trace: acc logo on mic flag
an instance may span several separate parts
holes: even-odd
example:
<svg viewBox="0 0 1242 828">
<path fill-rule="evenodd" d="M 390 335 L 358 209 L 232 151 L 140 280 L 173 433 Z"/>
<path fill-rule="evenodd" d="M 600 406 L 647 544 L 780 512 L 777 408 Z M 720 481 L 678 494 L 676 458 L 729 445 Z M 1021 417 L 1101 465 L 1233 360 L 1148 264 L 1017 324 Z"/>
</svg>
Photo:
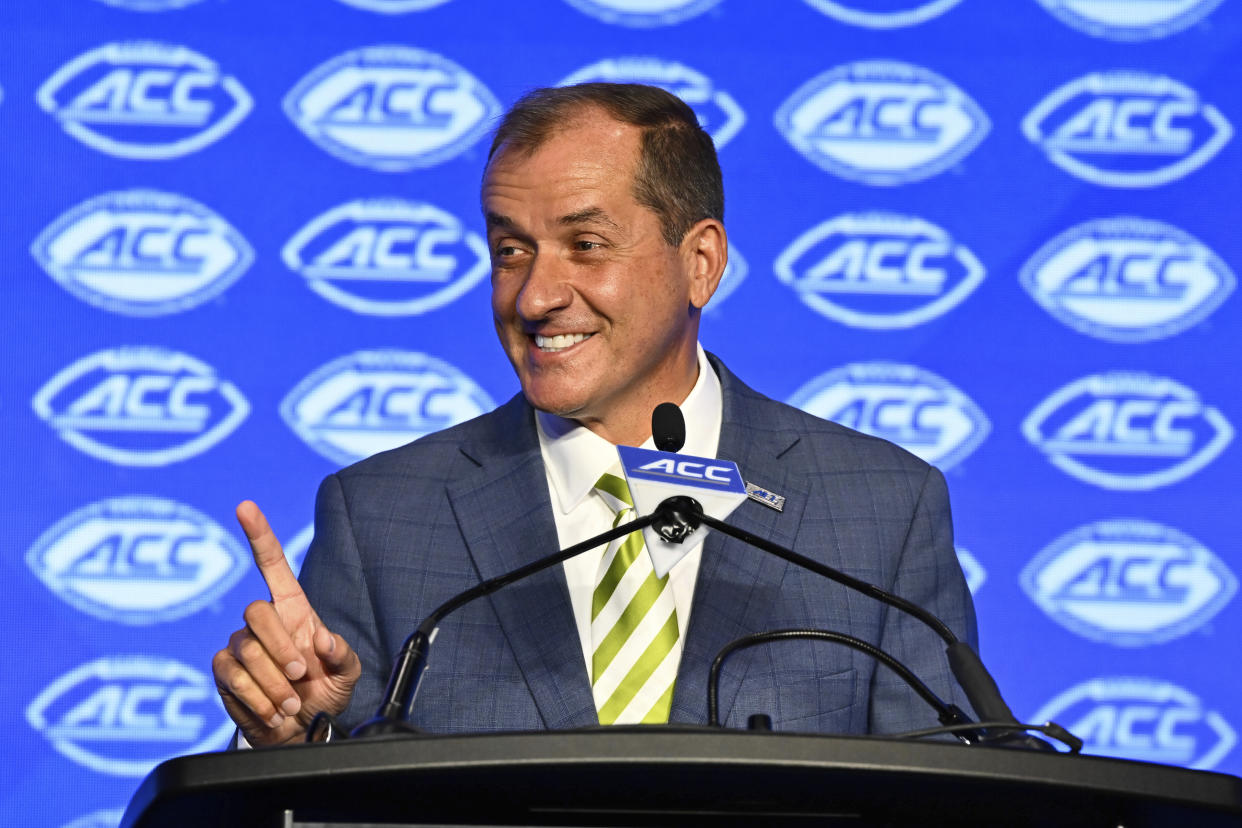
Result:
<svg viewBox="0 0 1242 828">
<path fill-rule="evenodd" d="M 963 301 L 982 281 L 986 271 L 973 253 L 935 225 L 915 217 L 876 212 L 845 214 L 820 224 L 802 234 L 778 256 L 774 268 L 779 280 L 793 289 L 807 306 L 828 318 L 854 327 L 874 329 L 909 328 L 941 316 Z"/>
<path fill-rule="evenodd" d="M 1130 217 L 1118 217 L 1087 222 L 1062 233 L 1041 247 L 1022 269 L 1019 280 L 1036 301 L 1065 325 L 1101 339 L 1124 343 L 1145 342 L 1175 335 L 1205 319 L 1225 301 L 1237 282 L 1229 267 L 1202 243 L 1175 227 L 1156 221 Z"/>
<path fill-rule="evenodd" d="M 586 13 L 608 23 L 637 28 L 648 28 L 675 24 L 696 16 L 719 4 L 722 0 L 565 0 L 571 5 Z"/>
<path fill-rule="evenodd" d="M 421 353 L 396 350 L 360 351 L 338 358 L 314 371 L 289 392 L 279 407 L 283 419 L 309 446 L 333 462 L 346 465 L 480 415 L 494 408 L 494 402 L 474 381 L 449 363 Z"/>
<path fill-rule="evenodd" d="M 863 61 L 836 67 L 806 82 L 781 105 L 775 116 L 775 125 L 793 147 L 818 166 L 837 176 L 874 186 L 892 186 L 925 179 L 947 169 L 970 153 L 991 129 L 989 119 L 973 100 L 949 81 L 924 68 L 896 61 Z"/>
<path fill-rule="evenodd" d="M 69 365 L 54 376 L 33 396 L 32 407 L 69 444 L 97 459 L 125 466 L 160 466 L 184 460 L 204 452 L 229 435 L 249 414 L 249 403 L 232 383 L 220 378 L 212 367 L 186 354 L 155 347 L 122 347 L 96 352 Z"/>
<path fill-rule="evenodd" d="M 589 82 L 636 83 L 657 86 L 677 96 L 694 110 L 703 129 L 709 133 L 718 151 L 741 129 L 746 120 L 745 114 L 734 98 L 727 92 L 716 87 L 712 80 L 700 72 L 677 62 L 653 57 L 621 57 L 605 59 L 578 70 L 562 80 L 558 85 L 563 86 Z"/>
<path fill-rule="evenodd" d="M 1192 538 L 1172 528 L 1142 519 L 1101 521 L 1075 529 L 1052 542 L 1023 568 L 1020 580 L 1024 590 L 1044 612 L 1070 630 L 1089 639 L 1127 647 L 1147 646 L 1180 637 L 1204 625 L 1228 603 L 1237 590 L 1237 579 L 1217 557 Z"/>
<path fill-rule="evenodd" d="M 1211 160 L 1231 138 L 1234 129 L 1216 107 L 1203 101 L 1195 91 L 1171 78 L 1138 71 L 1113 71 L 1086 75 L 1062 86 L 1045 97 L 1024 119 L 1021 127 L 1028 140 L 1042 148 L 1052 162 L 1078 178 L 1104 186 L 1137 188 L 1163 185 L 1186 176 Z"/>
<path fill-rule="evenodd" d="M 172 659 L 142 656 L 104 657 L 79 666 L 49 684 L 26 708 L 26 721 L 67 758 L 94 771 L 117 776 L 136 777 L 145 775 L 159 762 L 181 755 L 221 749 L 235 728 L 222 712 L 212 679 L 195 669 Z"/>
<path fill-rule="evenodd" d="M 329 210 L 309 222 L 285 245 L 282 256 L 287 267 L 303 275 L 312 289 L 331 302 L 359 313 L 386 316 L 419 314 L 449 304 L 476 285 L 490 272 L 490 258 L 486 242 L 476 233 L 468 232 L 459 218 L 429 204 L 395 199 L 355 200 Z"/>
<path fill-rule="evenodd" d="M 1202 19 L 1219 5 L 1223 0 L 1141 0 L 1137 2 L 1119 2 L 1115 0 L 1040 0 L 1046 9 L 1065 23 L 1090 35 L 1122 41 L 1137 41 L 1161 38 L 1185 29 Z"/>
<path fill-rule="evenodd" d="M 223 137 L 237 125 L 252 108 L 252 99 L 238 80 L 222 73 L 212 60 L 185 47 L 155 42 L 114 42 L 86 52 L 58 69 L 37 91 L 37 101 L 44 110 L 59 120 L 65 131 L 88 146 L 114 156 L 133 159 L 156 160 L 176 158 L 198 151 Z"/>
<path fill-rule="evenodd" d="M 73 511 L 41 535 L 27 552 L 26 563 L 48 588 L 73 607 L 100 619 L 134 625 L 146 625 L 184 618 L 212 603 L 231 588 L 246 571 L 250 555 L 214 521 L 194 509 L 171 500 L 154 497 L 134 496 L 106 499 Z"/>
<path fill-rule="evenodd" d="M 346 52 L 318 66 L 297 83 L 284 99 L 284 108 L 289 118 L 317 145 L 344 161 L 381 171 L 396 172 L 431 166 L 456 156 L 480 138 L 500 111 L 499 103 L 486 87 L 462 67 L 438 54 L 405 46 L 392 45 L 370 47 Z"/>
<path fill-rule="evenodd" d="M 1181 481 L 1203 468 L 1222 452 L 1233 437 L 1233 428 L 1220 411 L 1202 402 L 1194 391 L 1174 380 L 1140 372 L 1115 371 L 1081 378 L 1056 391 L 1035 407 L 1022 424 L 1023 433 L 1031 444 L 1045 453 L 1051 463 L 1080 480 L 1105 488 L 1120 490 L 1147 490 Z"/>
<path fill-rule="evenodd" d="M 1143 677 L 1104 677 L 1085 681 L 1058 694 L 1026 721 L 1057 721 L 1085 742 L 1084 753 L 1110 756 L 1134 760 L 1179 765 L 1202 770 L 1213 769 L 1236 745 L 1236 733 L 1220 713 L 1209 709 L 1191 692 L 1167 681 Z"/>
<path fill-rule="evenodd" d="M 78 298 L 104 310 L 135 316 L 153 316 L 180 312 L 199 305 L 222 293 L 247 270 L 253 259 L 253 250 L 234 228 L 208 208 L 183 196 L 150 190 L 131 190 L 104 194 L 81 203 L 55 220 L 35 240 L 30 251 L 51 277 Z"/>
<path fill-rule="evenodd" d="M 895 443 L 943 470 L 959 463 L 979 446 L 990 432 L 990 423 L 979 407 L 962 392 L 939 376 L 916 366 L 884 362 L 871 362 L 846 365 L 823 374 L 800 387 L 788 402 L 811 414 Z"/>
<path fill-rule="evenodd" d="M 962 0 L 889 0 L 882 4 L 883 10 L 876 8 L 878 4 L 871 0 L 804 0 L 811 6 L 829 16 L 846 23 L 869 28 L 886 29 L 916 25 L 943 14 Z"/>
</svg>

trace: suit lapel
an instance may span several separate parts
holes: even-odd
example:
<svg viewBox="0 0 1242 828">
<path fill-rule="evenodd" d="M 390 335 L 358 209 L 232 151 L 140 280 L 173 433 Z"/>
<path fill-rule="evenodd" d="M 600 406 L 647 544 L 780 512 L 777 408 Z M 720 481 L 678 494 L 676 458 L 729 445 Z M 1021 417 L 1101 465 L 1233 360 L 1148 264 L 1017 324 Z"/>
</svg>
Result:
<svg viewBox="0 0 1242 828">
<path fill-rule="evenodd" d="M 461 446 L 462 452 L 479 466 L 478 472 L 450 483 L 447 494 L 480 579 L 489 579 L 520 567 L 557 550 L 557 535 L 532 410 L 517 397 L 502 409 L 496 439 L 481 439 Z M 598 722 L 562 565 L 555 565 L 516 584 L 501 589 L 489 597 L 504 634 L 547 728 L 556 729 L 590 726 Z"/>
<path fill-rule="evenodd" d="M 675 721 L 705 722 L 708 669 L 718 652 L 734 639 L 767 629 L 766 621 L 789 564 L 773 555 L 713 531 L 705 543 L 670 717 Z M 772 422 L 763 422 L 757 404 L 747 398 L 753 394 L 716 361 L 722 385 L 724 411 L 718 456 L 737 463 L 745 480 L 787 497 L 782 513 L 748 499 L 727 519 L 732 525 L 790 548 L 794 544 L 807 498 L 786 457 L 800 440 L 796 433 L 775 429 Z M 725 721 L 745 675 L 740 659 L 725 664 L 719 687 L 720 721 Z"/>
</svg>

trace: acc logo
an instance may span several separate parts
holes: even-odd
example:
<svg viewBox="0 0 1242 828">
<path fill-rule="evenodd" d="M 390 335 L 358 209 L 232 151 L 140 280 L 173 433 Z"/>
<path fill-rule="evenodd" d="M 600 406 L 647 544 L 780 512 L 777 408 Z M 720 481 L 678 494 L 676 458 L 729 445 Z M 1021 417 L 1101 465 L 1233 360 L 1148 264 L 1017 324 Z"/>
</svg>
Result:
<svg viewBox="0 0 1242 828">
<path fill-rule="evenodd" d="M 221 748 L 234 727 L 220 709 L 212 680 L 194 668 L 173 660 L 141 656 L 105 657 L 82 665 L 50 683 L 25 710 L 29 726 L 44 735 L 59 753 L 89 769 L 117 776 L 143 776 L 157 763 L 176 756 Z"/>
<path fill-rule="evenodd" d="M 795 291 L 806 305 L 828 318 L 855 327 L 875 329 L 909 328 L 943 315 L 966 298 L 983 279 L 986 272 L 976 256 L 937 226 L 914 217 L 879 212 L 846 214 L 820 224 L 799 236 L 777 259 L 774 266 L 778 278 Z"/>
<path fill-rule="evenodd" d="M 1040 0 L 1047 10 L 1065 23 L 1093 36 L 1123 41 L 1139 41 L 1164 37 L 1189 27 L 1212 11 L 1223 0 L 1144 0 L 1140 2 L 1118 2 L 1114 0 Z"/>
<path fill-rule="evenodd" d="M 1226 264 L 1202 243 L 1178 229 L 1160 222 L 1130 217 L 1119 217 L 1088 222 L 1069 230 L 1045 244 L 1022 269 L 1019 281 L 1046 310 L 1069 327 L 1102 339 L 1124 343 L 1143 342 L 1171 336 L 1193 326 L 1216 310 L 1234 289 L 1236 279 Z"/>
<path fill-rule="evenodd" d="M 1123 646 L 1142 646 L 1163 642 L 1187 634 L 1210 620 L 1234 595 L 1238 581 L 1222 562 L 1201 544 L 1175 529 L 1143 520 L 1112 520 L 1086 525 L 1065 534 L 1039 553 L 1023 570 L 1020 580 L 1025 591 L 1049 616 L 1072 631 L 1090 639 Z"/>
<path fill-rule="evenodd" d="M 698 15 L 718 4 L 722 0 L 566 0 L 570 5 L 605 22 L 639 28 L 655 27 L 674 24 Z"/>
<path fill-rule="evenodd" d="M 1206 710 L 1199 699 L 1187 690 L 1166 681 L 1140 677 L 1107 677 L 1085 681 L 1059 694 L 1044 705 L 1031 719 L 1039 722 L 1057 720 L 1085 742 L 1084 752 L 1142 761 L 1181 765 L 1200 770 L 1212 769 L 1236 744 L 1236 733 L 1218 712 Z"/>
<path fill-rule="evenodd" d="M 693 108 L 703 129 L 710 134 L 717 149 L 721 149 L 742 127 L 746 119 L 745 114 L 733 97 L 723 90 L 717 88 L 707 76 L 682 64 L 653 57 L 623 57 L 603 60 L 581 69 L 562 80 L 560 86 L 591 82 L 638 83 L 657 86 L 677 96 Z"/>
<path fill-rule="evenodd" d="M 446 362 L 421 353 L 395 350 L 359 351 L 337 359 L 317 369 L 300 382 L 283 400 L 279 409 L 286 422 L 308 445 L 333 462 L 349 464 L 482 414 L 495 407 L 491 399 L 472 379 Z"/>
<path fill-rule="evenodd" d="M 133 316 L 154 316 L 188 310 L 220 294 L 243 274 L 253 260 L 253 250 L 234 228 L 207 207 L 182 196 L 149 190 L 131 190 L 105 194 L 77 205 L 50 224 L 32 244 L 31 254 L 59 284 L 80 299 L 103 309 Z"/>
<path fill-rule="evenodd" d="M 223 75 L 213 61 L 184 47 L 152 42 L 115 42 L 87 52 L 59 68 L 37 91 L 37 101 L 44 110 L 58 118 L 66 132 L 89 146 L 112 155 L 132 159 L 155 160 L 175 158 L 200 150 L 229 133 L 251 110 L 252 98 L 235 78 Z"/>
<path fill-rule="evenodd" d="M 326 299 L 358 313 L 386 316 L 419 314 L 449 304 L 477 284 L 491 270 L 487 243 L 475 233 L 467 232 L 458 218 L 429 204 L 393 199 L 352 201 L 322 213 L 294 235 L 281 252 L 286 266 L 307 278 L 310 287 Z"/>
<path fill-rule="evenodd" d="M 864 61 L 833 68 L 802 85 L 777 111 L 774 123 L 795 149 L 831 174 L 875 186 L 891 186 L 923 179 L 939 173 L 965 156 L 980 143 L 991 127 L 987 116 L 967 95 L 951 83 L 926 69 L 895 61 Z"/>
<path fill-rule="evenodd" d="M 967 550 L 959 548 L 955 551 L 969 590 L 972 595 L 976 595 L 987 579 L 987 573 L 975 556 Z"/>
<path fill-rule="evenodd" d="M 123 347 L 100 351 L 76 361 L 59 372 L 38 391 L 31 402 L 36 413 L 59 433 L 62 439 L 91 456 L 119 465 L 151 467 L 184 460 L 206 451 L 231 433 L 249 414 L 249 404 L 233 384 L 219 378 L 210 366 L 184 353 L 153 347 Z"/>
<path fill-rule="evenodd" d="M 1083 76 L 1053 91 L 1028 114 L 1021 125 L 1026 138 L 1043 149 L 1053 163 L 1083 180 L 1112 187 L 1152 187 L 1178 180 L 1208 162 L 1230 139 L 1233 128 L 1216 107 L 1201 101 L 1196 92 L 1171 78 L 1134 71 L 1116 71 Z"/>
<path fill-rule="evenodd" d="M 850 364 L 830 371 L 808 382 L 795 392 L 789 402 L 811 414 L 896 443 L 928 462 L 945 470 L 962 461 L 985 439 L 990 430 L 990 423 L 978 406 L 964 394 L 939 376 L 915 366 L 883 362 Z"/>
<path fill-rule="evenodd" d="M 414 11 L 420 11 L 429 9 L 449 1 L 447 0 L 339 0 L 347 5 L 361 9 L 386 14 L 399 14 Z"/>
<path fill-rule="evenodd" d="M 943 14 L 961 0 L 890 0 L 882 5 L 893 8 L 885 11 L 872 10 L 876 3 L 863 0 L 805 0 L 808 4 L 829 16 L 849 24 L 878 29 L 894 28 L 915 25 Z"/>
<path fill-rule="evenodd" d="M 1059 389 L 1035 407 L 1022 424 L 1023 433 L 1031 444 L 1043 451 L 1054 465 L 1083 481 L 1111 490 L 1147 490 L 1184 480 L 1213 460 L 1233 438 L 1233 428 L 1218 409 L 1205 405 L 1194 391 L 1172 380 L 1138 372 L 1116 371 L 1084 377 Z"/>
<path fill-rule="evenodd" d="M 492 118 L 500 114 L 499 103 L 488 89 L 461 67 L 438 54 L 397 45 L 371 47 L 344 53 L 320 65 L 299 81 L 283 100 L 287 116 L 313 141 L 328 152 L 348 162 L 386 172 L 395 172 L 430 166 L 453 157 L 474 143 L 487 129 Z"/>
<path fill-rule="evenodd" d="M 100 501 L 72 512 L 40 536 L 25 556 L 28 566 L 50 589 L 75 608 L 102 619 L 140 626 L 187 617 L 216 600 L 235 584 L 246 570 L 249 556 L 218 524 L 194 509 L 170 500 L 152 497 L 122 497 Z"/>
</svg>

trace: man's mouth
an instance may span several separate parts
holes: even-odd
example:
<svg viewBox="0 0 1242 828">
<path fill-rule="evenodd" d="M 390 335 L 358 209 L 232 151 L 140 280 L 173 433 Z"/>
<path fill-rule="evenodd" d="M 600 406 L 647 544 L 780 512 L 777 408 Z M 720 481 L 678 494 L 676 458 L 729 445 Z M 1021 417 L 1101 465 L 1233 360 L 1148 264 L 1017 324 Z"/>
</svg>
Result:
<svg viewBox="0 0 1242 828">
<path fill-rule="evenodd" d="M 587 333 L 574 333 L 572 334 L 561 334 L 553 336 L 534 335 L 535 344 L 542 352 L 553 353 L 564 350 L 584 341 L 594 335 Z"/>
</svg>

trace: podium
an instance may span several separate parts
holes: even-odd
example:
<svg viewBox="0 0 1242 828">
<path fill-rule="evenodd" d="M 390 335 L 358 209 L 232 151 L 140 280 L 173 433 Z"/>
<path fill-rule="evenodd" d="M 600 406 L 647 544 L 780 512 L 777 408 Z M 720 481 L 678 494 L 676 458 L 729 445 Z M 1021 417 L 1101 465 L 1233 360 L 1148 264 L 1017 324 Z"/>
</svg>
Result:
<svg viewBox="0 0 1242 828">
<path fill-rule="evenodd" d="M 821 826 L 1075 826 L 1109 828 L 1242 826 L 1242 779 L 1227 775 L 1124 760 L 867 737 L 837 737 L 666 726 L 364 740 L 188 756 L 163 762 L 148 775 L 130 802 L 122 822 L 124 828 L 220 826 L 294 828 L 455 825 L 552 826 L 758 825 Z"/>
</svg>

